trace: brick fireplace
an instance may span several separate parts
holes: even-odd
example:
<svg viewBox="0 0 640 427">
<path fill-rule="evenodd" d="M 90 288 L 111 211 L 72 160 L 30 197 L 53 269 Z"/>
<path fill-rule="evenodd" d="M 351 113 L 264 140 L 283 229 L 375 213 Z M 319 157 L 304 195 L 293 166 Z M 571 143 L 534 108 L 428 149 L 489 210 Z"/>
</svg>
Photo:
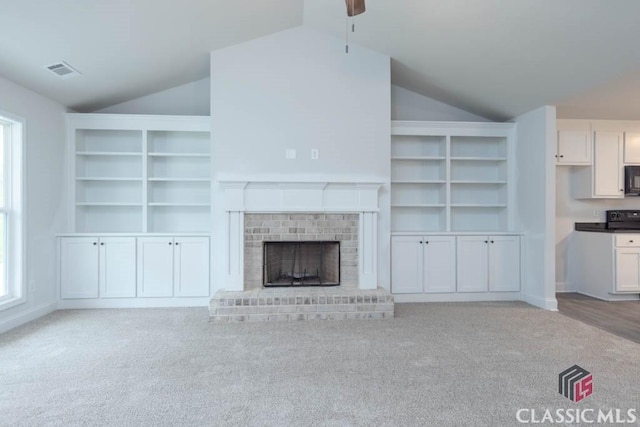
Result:
<svg viewBox="0 0 640 427">
<path fill-rule="evenodd" d="M 359 214 L 321 214 L 317 213 L 307 214 L 295 213 L 297 214 L 245 214 L 244 255 L 244 285 L 245 290 L 262 288 L 265 282 L 264 248 L 265 242 L 306 242 L 331 241 L 339 243 L 339 284 L 346 288 L 358 288 L 358 246 Z M 299 271 L 295 273 L 304 273 L 304 271 Z"/>
<path fill-rule="evenodd" d="M 309 182 L 255 182 L 221 181 L 225 196 L 226 228 L 225 243 L 227 259 L 222 264 L 226 270 L 224 289 L 216 293 L 211 301 L 210 318 L 213 322 L 270 320 L 353 319 L 381 319 L 393 317 L 393 298 L 386 290 L 378 288 L 377 237 L 378 193 L 381 183 Z M 339 246 L 339 287 L 311 287 L 265 288 L 265 242 L 336 242 Z M 312 276 L 319 268 L 315 262 L 302 269 L 292 268 L 291 276 Z M 280 276 L 286 277 L 287 273 L 280 272 Z"/>
<path fill-rule="evenodd" d="M 340 286 L 340 241 L 265 241 L 263 248 L 263 272 L 262 277 L 263 287 L 294 287 L 317 286 Z"/>
</svg>

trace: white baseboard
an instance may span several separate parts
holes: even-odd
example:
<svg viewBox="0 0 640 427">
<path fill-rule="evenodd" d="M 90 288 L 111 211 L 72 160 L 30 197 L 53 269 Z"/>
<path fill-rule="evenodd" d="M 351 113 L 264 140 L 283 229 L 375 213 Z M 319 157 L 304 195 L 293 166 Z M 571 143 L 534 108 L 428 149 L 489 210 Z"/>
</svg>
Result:
<svg viewBox="0 0 640 427">
<path fill-rule="evenodd" d="M 577 292 L 577 289 L 571 284 L 567 282 L 557 282 L 556 285 L 556 292 L 559 293 L 573 293 Z"/>
<path fill-rule="evenodd" d="M 609 293 L 604 297 L 601 295 L 597 295 L 582 291 L 577 291 L 577 293 L 597 299 L 604 301 L 636 301 L 640 299 L 640 295 L 636 293 L 628 294 L 615 294 Z"/>
<path fill-rule="evenodd" d="M 414 294 L 394 294 L 394 303 L 439 302 L 473 302 L 502 301 L 518 301 L 522 299 L 520 292 L 500 292 L 498 293 L 436 293 Z"/>
<path fill-rule="evenodd" d="M 62 299 L 57 304 L 57 309 L 94 309 L 117 308 L 152 308 L 185 307 L 208 307 L 210 302 L 211 297 L 186 297 L 184 298 L 126 298 L 92 299 Z"/>
<path fill-rule="evenodd" d="M 526 302 L 531 305 L 547 310 L 554 311 L 558 310 L 557 298 L 541 298 L 537 296 L 528 295 L 523 293 L 522 296 L 522 300 Z"/>
<path fill-rule="evenodd" d="M 8 331 L 16 327 L 41 317 L 57 310 L 57 302 L 49 302 L 31 308 L 23 312 L 12 315 L 7 318 L 0 321 L 0 334 Z"/>
</svg>

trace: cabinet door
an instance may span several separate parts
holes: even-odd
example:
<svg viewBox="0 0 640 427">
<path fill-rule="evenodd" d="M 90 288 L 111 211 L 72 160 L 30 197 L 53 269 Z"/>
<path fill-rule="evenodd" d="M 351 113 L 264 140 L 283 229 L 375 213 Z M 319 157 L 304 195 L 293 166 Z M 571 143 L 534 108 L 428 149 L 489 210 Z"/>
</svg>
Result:
<svg viewBox="0 0 640 427">
<path fill-rule="evenodd" d="M 596 131 L 594 135 L 594 196 L 607 197 L 624 197 L 623 172 L 621 153 L 622 134 L 618 132 L 612 132 Z"/>
<path fill-rule="evenodd" d="M 392 236 L 392 293 L 423 293 L 422 265 L 423 259 L 423 246 L 420 242 L 425 240 L 418 236 Z"/>
<path fill-rule="evenodd" d="M 624 142 L 624 163 L 640 164 L 640 133 L 636 133 L 626 132 Z"/>
<path fill-rule="evenodd" d="M 456 259 L 457 263 L 457 288 L 458 292 L 483 292 L 488 290 L 488 237 L 484 236 L 461 236 L 457 238 L 457 255 Z"/>
<path fill-rule="evenodd" d="M 139 297 L 171 297 L 173 293 L 173 239 L 169 237 L 146 237 L 144 238 L 138 238 L 137 249 L 138 256 L 137 267 L 137 288 Z"/>
<path fill-rule="evenodd" d="M 117 297 L 136 297 L 136 250 L 134 237 L 112 237 L 110 238 L 101 238 L 99 247 L 100 281 L 100 296 L 104 298 Z"/>
<path fill-rule="evenodd" d="M 80 298 L 98 298 L 99 294 L 99 284 L 98 239 L 89 237 L 73 237 L 71 238 L 61 238 L 60 243 L 60 254 L 61 268 L 60 272 L 61 288 L 61 298 L 65 299 Z"/>
<path fill-rule="evenodd" d="M 455 238 L 447 236 L 426 236 L 423 245 L 424 256 L 423 261 L 423 282 L 424 292 L 441 293 L 455 292 L 456 288 L 455 273 L 455 259 L 456 255 L 455 242 Z"/>
<path fill-rule="evenodd" d="M 181 297 L 196 297 L 209 295 L 209 266 L 210 262 L 209 253 L 209 239 L 204 237 L 176 237 L 174 240 L 174 296 Z"/>
<path fill-rule="evenodd" d="M 620 292 L 640 292 L 640 248 L 618 248 L 616 251 L 616 272 L 615 291 Z"/>
<path fill-rule="evenodd" d="M 520 240 L 518 236 L 491 236 L 489 239 L 489 291 L 520 291 Z"/>
<path fill-rule="evenodd" d="M 588 130 L 580 130 L 576 131 L 570 130 L 558 130 L 558 137 L 557 162 L 559 164 L 573 165 L 591 164 L 592 157 L 591 152 L 591 147 Z"/>
</svg>

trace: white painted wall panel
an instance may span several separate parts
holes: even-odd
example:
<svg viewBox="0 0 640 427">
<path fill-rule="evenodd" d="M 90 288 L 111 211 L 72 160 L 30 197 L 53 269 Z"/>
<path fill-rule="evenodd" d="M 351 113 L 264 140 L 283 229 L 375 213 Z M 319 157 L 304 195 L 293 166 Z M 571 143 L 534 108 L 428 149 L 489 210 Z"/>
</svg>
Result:
<svg viewBox="0 0 640 427">
<path fill-rule="evenodd" d="M 385 183 L 380 195 L 380 213 L 378 227 L 379 284 L 388 288 L 390 256 L 389 240 L 390 118 L 390 57 L 354 46 L 345 55 L 343 40 L 322 34 L 306 27 L 298 27 L 211 53 L 211 107 L 213 142 L 212 164 L 215 179 L 254 181 L 266 180 L 281 181 L 367 181 Z M 214 236 L 223 234 L 225 221 L 219 185 L 213 194 L 214 246 L 213 262 L 225 259 L 224 245 Z M 218 267 L 214 266 L 214 288 L 224 288 Z M 297 149 L 297 159 L 285 159 L 285 149 Z M 319 149 L 318 160 L 311 159 L 311 149 Z"/>
</svg>

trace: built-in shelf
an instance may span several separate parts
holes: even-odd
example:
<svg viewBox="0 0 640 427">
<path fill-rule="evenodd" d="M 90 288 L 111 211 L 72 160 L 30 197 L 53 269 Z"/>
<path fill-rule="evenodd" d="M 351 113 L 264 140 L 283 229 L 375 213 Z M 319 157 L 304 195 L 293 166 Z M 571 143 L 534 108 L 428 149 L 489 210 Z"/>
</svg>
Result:
<svg viewBox="0 0 640 427">
<path fill-rule="evenodd" d="M 483 208 L 504 208 L 508 206 L 505 204 L 485 204 L 463 203 L 454 203 L 456 204 L 451 204 L 451 207 L 462 207 Z"/>
<path fill-rule="evenodd" d="M 211 206 L 207 203 L 173 203 L 155 202 L 151 202 L 147 204 L 150 206 L 177 207 L 208 207 Z"/>
<path fill-rule="evenodd" d="M 393 184 L 442 184 L 446 183 L 446 180 L 395 180 L 390 183 Z"/>
<path fill-rule="evenodd" d="M 75 154 L 79 156 L 114 156 L 118 157 L 123 156 L 142 157 L 142 153 L 138 152 L 113 152 L 105 151 L 101 152 L 95 151 L 80 151 Z"/>
<path fill-rule="evenodd" d="M 482 123 L 404 122 L 394 121 L 392 125 L 391 160 L 391 228 L 393 232 L 444 232 L 473 231 L 502 232 L 510 230 L 511 223 L 509 211 L 510 200 L 510 148 L 513 137 L 513 124 Z"/>
<path fill-rule="evenodd" d="M 437 161 L 444 160 L 447 158 L 443 156 L 395 156 L 390 159 L 392 160 L 405 161 Z"/>
<path fill-rule="evenodd" d="M 447 205 L 439 203 L 438 203 L 405 203 L 401 204 L 392 204 L 391 207 L 394 208 L 443 208 Z"/>
<path fill-rule="evenodd" d="M 115 202 L 78 202 L 77 201 L 76 206 L 123 206 L 138 207 L 142 206 L 142 203 L 137 203 Z"/>
<path fill-rule="evenodd" d="M 144 180 L 140 177 L 76 177 L 77 182 L 78 181 L 141 181 Z"/>
<path fill-rule="evenodd" d="M 124 232 L 152 233 L 207 232 L 210 228 L 210 158 L 211 154 L 210 121 L 207 117 L 127 115 L 90 114 L 69 114 L 70 150 L 74 173 L 70 183 L 75 216 L 72 220 L 70 229 L 79 233 L 117 233 Z"/>
<path fill-rule="evenodd" d="M 210 178 L 195 178 L 175 177 L 155 177 L 151 178 L 148 178 L 148 181 L 169 182 L 173 181 L 178 182 L 210 182 Z"/>
<path fill-rule="evenodd" d="M 485 161 L 492 162 L 507 161 L 507 158 L 503 157 L 451 157 L 451 161 Z"/>
<path fill-rule="evenodd" d="M 498 185 L 507 184 L 507 180 L 499 180 L 495 181 L 491 180 L 453 180 L 452 179 L 451 184 L 483 184 L 493 184 Z"/>
<path fill-rule="evenodd" d="M 153 153 L 148 153 L 148 156 L 157 157 L 198 157 L 209 158 L 211 154 L 205 153 L 181 153 L 177 152 L 173 153 L 159 152 L 151 152 Z"/>
</svg>

